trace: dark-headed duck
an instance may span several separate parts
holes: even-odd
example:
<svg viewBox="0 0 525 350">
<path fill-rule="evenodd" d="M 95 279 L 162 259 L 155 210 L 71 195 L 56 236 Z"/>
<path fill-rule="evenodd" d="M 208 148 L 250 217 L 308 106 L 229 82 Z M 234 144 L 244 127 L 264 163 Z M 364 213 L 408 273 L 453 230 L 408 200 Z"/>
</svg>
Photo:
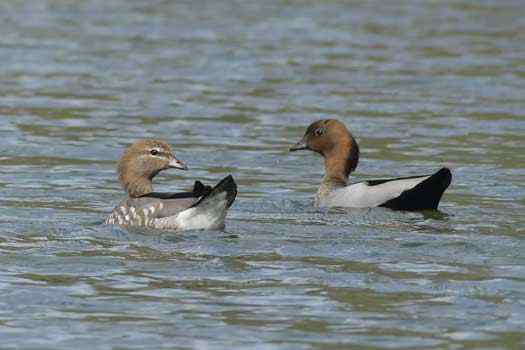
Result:
<svg viewBox="0 0 525 350">
<path fill-rule="evenodd" d="M 315 199 L 316 205 L 323 207 L 385 207 L 398 210 L 414 210 L 437 209 L 439 203 L 443 193 L 451 183 L 452 174 L 448 168 L 442 168 L 433 174 L 427 175 L 365 181 L 352 184 L 347 183 L 350 173 L 357 168 L 359 157 L 359 148 L 357 142 L 342 122 L 332 119 L 315 121 L 307 129 L 302 140 L 292 147 L 289 151 L 308 150 L 316 152 L 324 157 L 325 165 L 325 174 Z"/>
<path fill-rule="evenodd" d="M 105 220 L 105 224 L 116 224 L 127 227 L 144 227 L 160 229 L 181 230 L 206 229 L 219 229 L 224 227 L 224 222 L 227 211 L 235 199 L 237 192 L 237 186 L 231 175 L 224 178 L 213 188 L 204 185 L 197 180 L 191 192 L 175 193 L 163 193 L 153 192 L 152 180 L 160 171 L 172 168 L 186 170 L 186 165 L 176 158 L 170 145 L 164 141 L 149 139 L 137 141 L 128 148 L 120 159 L 118 166 L 118 173 L 120 182 L 128 194 L 128 198 L 124 199 L 120 203 Z"/>
</svg>

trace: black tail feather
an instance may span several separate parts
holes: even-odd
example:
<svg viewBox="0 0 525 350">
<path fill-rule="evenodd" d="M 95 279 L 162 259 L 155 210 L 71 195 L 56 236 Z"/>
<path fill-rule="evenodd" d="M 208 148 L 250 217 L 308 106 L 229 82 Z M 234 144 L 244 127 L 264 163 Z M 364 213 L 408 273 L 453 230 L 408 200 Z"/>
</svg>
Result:
<svg viewBox="0 0 525 350">
<path fill-rule="evenodd" d="M 199 197 L 208 195 L 212 190 L 212 187 L 208 185 L 205 185 L 201 182 L 197 180 L 198 181 L 195 181 L 193 189 L 193 193 L 195 197 Z"/>
<path fill-rule="evenodd" d="M 412 211 L 430 209 L 437 209 L 443 194 L 450 184 L 452 179 L 452 172 L 447 168 L 441 168 L 441 169 L 411 189 L 403 192 L 401 195 L 382 204 L 381 207 L 385 207 L 396 210 L 407 210 Z"/>
<path fill-rule="evenodd" d="M 228 209 L 233 203 L 236 197 L 237 193 L 237 185 L 234 180 L 232 175 L 228 175 L 228 176 L 224 178 L 213 188 L 211 190 L 206 188 L 206 194 L 196 203 L 192 207 L 197 206 L 203 202 L 213 197 L 213 196 L 222 192 L 226 192 L 227 205 Z M 208 185 L 204 187 L 209 187 Z"/>
</svg>

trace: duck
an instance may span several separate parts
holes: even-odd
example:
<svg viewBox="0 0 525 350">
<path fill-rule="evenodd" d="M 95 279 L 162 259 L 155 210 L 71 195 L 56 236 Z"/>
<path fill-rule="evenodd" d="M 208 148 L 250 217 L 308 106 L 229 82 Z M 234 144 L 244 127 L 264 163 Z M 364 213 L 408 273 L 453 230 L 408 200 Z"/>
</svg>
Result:
<svg viewBox="0 0 525 350">
<path fill-rule="evenodd" d="M 335 119 L 323 119 L 311 123 L 306 130 L 302 139 L 290 148 L 291 152 L 303 150 L 308 150 L 320 154 L 324 159 L 325 173 L 314 200 L 315 205 L 319 207 L 336 207 L 359 208 L 384 207 L 395 210 L 414 211 L 437 209 L 444 192 L 450 185 L 452 178 L 450 169 L 443 167 L 432 174 L 370 180 L 349 184 L 348 179 L 351 173 L 357 168 L 360 152 L 358 143 L 344 123 Z"/>
<path fill-rule="evenodd" d="M 155 229 L 180 231 L 185 230 L 216 230 L 224 228 L 226 214 L 237 196 L 237 185 L 231 175 L 226 176 L 214 187 L 208 186 L 199 181 L 195 182 L 192 190 L 187 192 L 173 193 L 154 192 L 152 181 L 154 177 L 162 171 L 170 169 L 188 170 L 187 164 L 176 158 L 172 147 L 165 140 L 149 139 L 143 139 L 135 142 L 126 149 L 118 163 L 118 179 L 128 195 L 112 211 L 105 220 L 105 224 L 127 227 L 141 227 Z"/>
</svg>

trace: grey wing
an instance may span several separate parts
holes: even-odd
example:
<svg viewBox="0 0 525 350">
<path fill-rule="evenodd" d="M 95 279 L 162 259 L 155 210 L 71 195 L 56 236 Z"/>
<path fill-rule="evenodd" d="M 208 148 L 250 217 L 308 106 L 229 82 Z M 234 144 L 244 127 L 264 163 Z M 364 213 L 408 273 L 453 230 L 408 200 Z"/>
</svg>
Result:
<svg viewBox="0 0 525 350">
<path fill-rule="evenodd" d="M 170 199 L 162 200 L 162 205 L 157 217 L 158 218 L 174 216 L 183 211 L 189 208 L 197 202 L 198 202 L 199 198 L 181 198 L 177 199 Z"/>
</svg>

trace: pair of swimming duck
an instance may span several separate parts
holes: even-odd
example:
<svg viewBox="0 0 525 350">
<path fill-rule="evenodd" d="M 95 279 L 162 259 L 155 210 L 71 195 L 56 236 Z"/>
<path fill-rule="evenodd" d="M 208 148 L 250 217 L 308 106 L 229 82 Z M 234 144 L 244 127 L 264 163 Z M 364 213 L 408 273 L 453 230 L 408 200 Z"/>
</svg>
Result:
<svg viewBox="0 0 525 350">
<path fill-rule="evenodd" d="M 152 180 L 160 171 L 171 168 L 187 170 L 185 163 L 177 159 L 170 145 L 161 140 L 140 140 L 129 147 L 121 158 L 118 165 L 119 180 L 127 192 L 128 198 L 122 201 L 104 221 L 108 224 L 112 224 L 174 230 L 219 229 L 223 227 L 226 214 L 237 194 L 237 186 L 231 174 L 224 178 L 213 188 L 196 181 L 192 191 L 180 193 L 159 193 L 153 191 Z M 352 207 L 356 208 L 383 207 L 399 210 L 413 210 L 436 209 L 443 193 L 450 184 L 452 176 L 449 169 L 443 168 L 433 174 L 392 179 L 371 180 L 347 185 L 349 174 L 357 168 L 359 157 L 359 148 L 355 139 L 342 122 L 332 119 L 315 121 L 307 129 L 301 141 L 292 147 L 290 151 L 309 150 L 319 153 L 325 158 L 325 174 L 315 198 L 316 205 L 320 207 Z"/>
</svg>

